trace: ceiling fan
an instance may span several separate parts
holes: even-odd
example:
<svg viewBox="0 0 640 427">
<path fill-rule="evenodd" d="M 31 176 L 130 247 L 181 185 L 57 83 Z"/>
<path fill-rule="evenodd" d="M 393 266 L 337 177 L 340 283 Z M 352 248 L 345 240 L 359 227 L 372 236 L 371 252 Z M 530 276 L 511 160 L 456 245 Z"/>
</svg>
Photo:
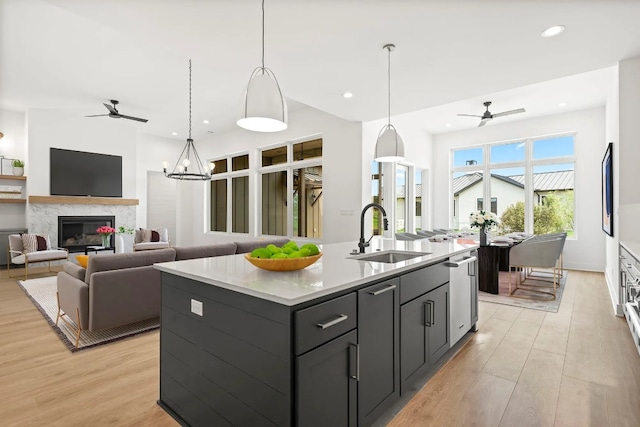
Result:
<svg viewBox="0 0 640 427">
<path fill-rule="evenodd" d="M 145 123 L 149 120 L 147 119 L 124 115 L 119 113 L 116 107 L 120 102 L 116 100 L 109 100 L 114 105 L 110 105 L 105 103 L 102 104 L 109 110 L 109 114 L 93 115 L 89 115 L 84 117 L 93 117 L 108 116 L 112 118 L 122 118 L 141 122 Z"/>
<path fill-rule="evenodd" d="M 458 114 L 458 116 L 478 117 L 482 119 L 481 120 L 478 127 L 484 126 L 490 119 L 496 118 L 519 113 L 524 113 L 526 110 L 523 108 L 516 109 L 493 114 L 489 111 L 489 107 L 492 103 L 491 101 L 487 101 L 482 104 L 486 107 L 486 111 L 481 115 L 462 114 Z"/>
</svg>

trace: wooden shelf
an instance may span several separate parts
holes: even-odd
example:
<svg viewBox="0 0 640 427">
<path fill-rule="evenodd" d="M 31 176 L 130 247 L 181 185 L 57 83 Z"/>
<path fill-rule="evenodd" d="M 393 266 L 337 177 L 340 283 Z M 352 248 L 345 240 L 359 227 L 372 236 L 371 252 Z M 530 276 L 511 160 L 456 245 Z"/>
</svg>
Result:
<svg viewBox="0 0 640 427">
<path fill-rule="evenodd" d="M 16 199 L 4 198 L 0 198 L 0 203 L 9 203 L 20 204 L 24 204 L 26 203 L 26 199 Z"/>
<path fill-rule="evenodd" d="M 0 180 L 13 180 L 26 181 L 27 177 L 25 176 L 6 175 L 0 175 Z"/>
<path fill-rule="evenodd" d="M 29 203 L 52 204 L 79 204 L 102 205 L 139 205 L 139 199 L 129 199 L 121 198 L 101 197 L 79 196 L 28 196 Z"/>
</svg>

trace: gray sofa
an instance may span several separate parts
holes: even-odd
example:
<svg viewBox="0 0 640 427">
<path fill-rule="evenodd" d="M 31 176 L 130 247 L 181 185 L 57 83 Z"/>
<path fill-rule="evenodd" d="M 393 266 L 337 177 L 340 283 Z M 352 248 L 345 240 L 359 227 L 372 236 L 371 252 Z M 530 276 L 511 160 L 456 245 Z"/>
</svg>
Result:
<svg viewBox="0 0 640 427">
<path fill-rule="evenodd" d="M 290 240 L 286 238 L 278 238 L 188 247 L 182 247 L 114 254 L 102 254 L 89 257 L 89 261 L 86 269 L 72 262 L 67 262 L 57 276 L 58 304 L 58 316 L 55 324 L 61 319 L 76 331 L 76 348 L 83 330 L 95 331 L 124 325 L 160 316 L 160 272 L 152 266 L 156 263 L 245 253 L 271 243 L 280 246 Z"/>
</svg>

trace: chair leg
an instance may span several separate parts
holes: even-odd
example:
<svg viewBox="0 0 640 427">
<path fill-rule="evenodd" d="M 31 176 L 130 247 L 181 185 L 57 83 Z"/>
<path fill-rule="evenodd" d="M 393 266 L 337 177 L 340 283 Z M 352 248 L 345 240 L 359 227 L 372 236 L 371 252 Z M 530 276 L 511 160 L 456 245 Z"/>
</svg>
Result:
<svg viewBox="0 0 640 427">
<path fill-rule="evenodd" d="M 56 327 L 58 324 L 58 322 L 62 315 L 64 315 L 60 307 L 59 293 L 57 292 L 56 291 L 57 307 L 57 315 L 55 323 Z"/>
</svg>

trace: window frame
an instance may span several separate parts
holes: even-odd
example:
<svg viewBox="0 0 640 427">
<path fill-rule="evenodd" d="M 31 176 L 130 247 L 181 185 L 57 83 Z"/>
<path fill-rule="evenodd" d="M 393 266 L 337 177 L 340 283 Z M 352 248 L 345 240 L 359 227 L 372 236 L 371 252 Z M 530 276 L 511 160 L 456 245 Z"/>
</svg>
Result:
<svg viewBox="0 0 640 427">
<path fill-rule="evenodd" d="M 208 163 L 224 160 L 227 162 L 227 172 L 212 175 L 207 189 L 208 201 L 207 229 L 206 233 L 237 235 L 243 236 L 250 235 L 252 218 L 250 212 L 250 197 L 252 184 L 251 177 L 251 159 L 250 152 L 247 150 L 209 159 Z M 249 190 L 248 191 L 248 228 L 247 232 L 233 232 L 233 179 L 238 177 L 247 177 Z M 216 231 L 212 230 L 211 217 L 211 182 L 225 180 L 227 193 L 226 208 L 226 231 Z M 236 171 L 232 171 L 232 158 L 248 155 L 249 165 L 246 169 Z"/>
</svg>

